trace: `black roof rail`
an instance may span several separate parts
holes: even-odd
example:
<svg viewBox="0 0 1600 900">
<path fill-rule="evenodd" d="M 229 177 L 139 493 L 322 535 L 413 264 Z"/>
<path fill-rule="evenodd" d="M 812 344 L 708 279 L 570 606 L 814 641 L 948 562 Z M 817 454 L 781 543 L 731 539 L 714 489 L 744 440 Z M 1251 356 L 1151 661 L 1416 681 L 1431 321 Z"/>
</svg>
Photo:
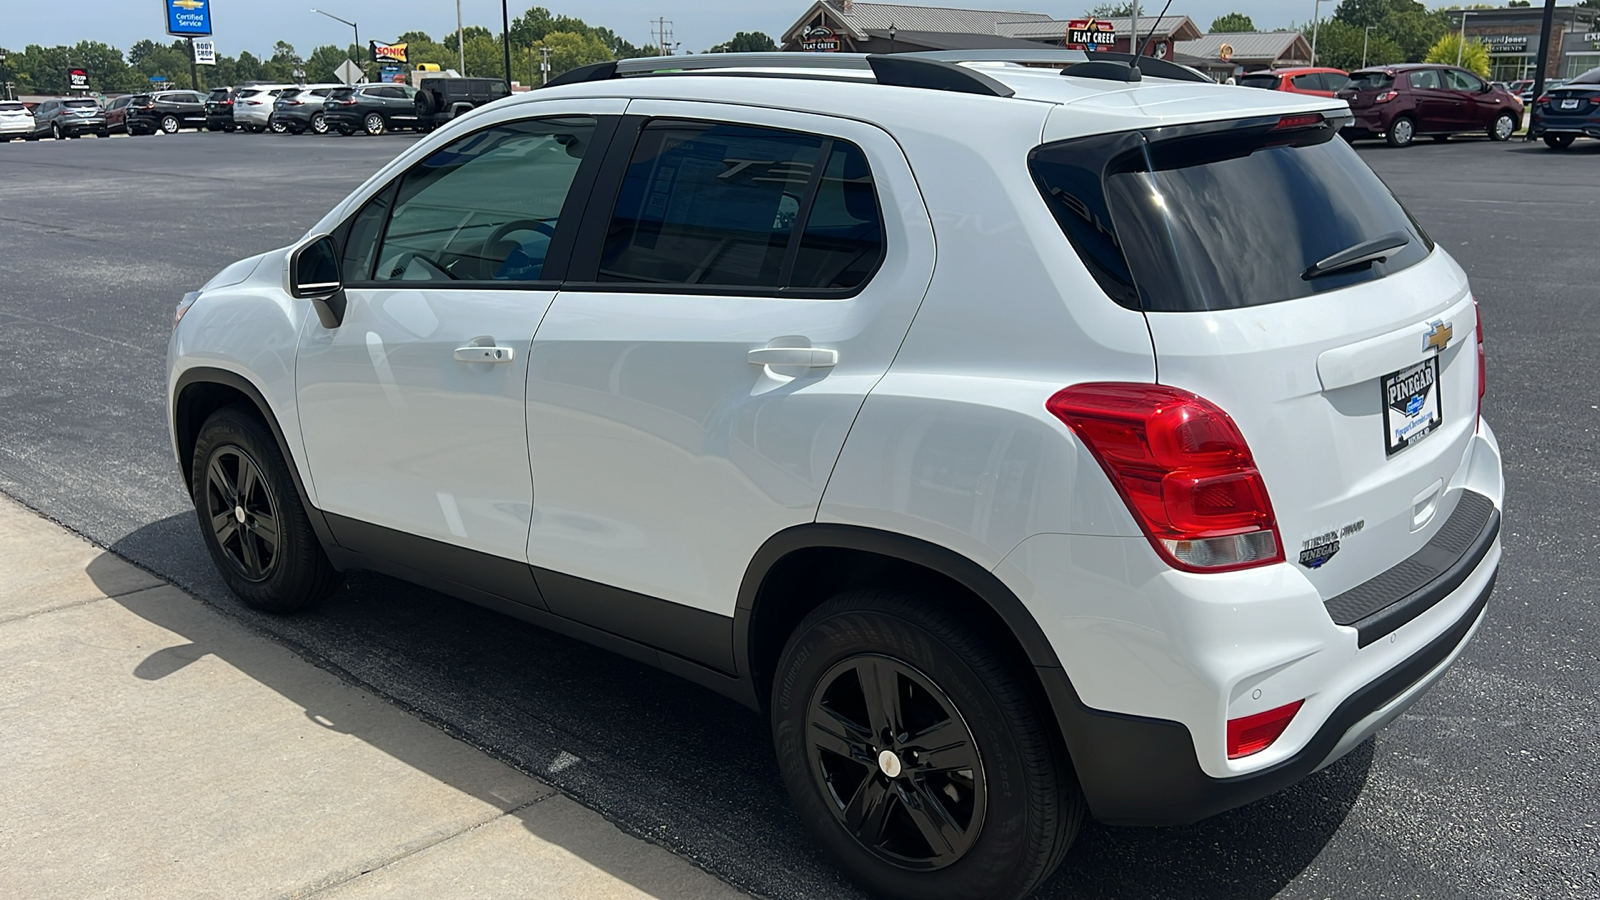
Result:
<svg viewBox="0 0 1600 900">
<path fill-rule="evenodd" d="M 918 52 L 900 55 L 953 63 L 970 62 L 1007 62 L 1025 65 L 1064 65 L 1070 68 L 1079 64 L 1109 62 L 1127 64 L 1135 63 L 1143 75 L 1173 80 L 1213 83 L 1212 79 L 1195 69 L 1155 57 L 1108 51 L 1091 52 L 1042 47 L 1038 49 L 959 50 Z M 1104 77 L 1073 71 L 1074 77 Z M 1112 80 L 1129 80 L 1122 76 L 1114 76 Z"/>
<path fill-rule="evenodd" d="M 870 73 L 879 84 L 1011 98 L 1015 92 L 995 79 L 969 68 L 915 54 L 751 53 L 729 53 L 665 57 L 650 57 L 597 63 L 571 70 L 551 80 L 545 87 L 602 81 L 623 77 L 690 73 L 721 74 L 723 70 L 746 69 L 759 70 L 748 74 L 793 77 L 825 77 L 826 70 Z"/>
<path fill-rule="evenodd" d="M 1105 60 L 1107 61 L 1089 61 L 1069 66 L 1062 71 L 1062 75 L 1133 83 L 1142 81 L 1142 71 L 1138 66 L 1118 61 Z"/>
<path fill-rule="evenodd" d="M 1152 77 L 1173 80 L 1206 83 L 1215 83 L 1214 80 L 1199 71 L 1183 65 L 1154 57 L 1107 51 L 1098 51 L 1092 54 L 1093 62 L 1121 63 L 1134 68 L 1142 74 Z M 1106 75 L 1096 75 L 1073 71 L 1075 66 L 1067 69 L 1062 73 L 1079 77 L 1109 77 Z M 1131 79 L 1113 77 L 1113 80 L 1140 80 L 1136 78 Z"/>
</svg>

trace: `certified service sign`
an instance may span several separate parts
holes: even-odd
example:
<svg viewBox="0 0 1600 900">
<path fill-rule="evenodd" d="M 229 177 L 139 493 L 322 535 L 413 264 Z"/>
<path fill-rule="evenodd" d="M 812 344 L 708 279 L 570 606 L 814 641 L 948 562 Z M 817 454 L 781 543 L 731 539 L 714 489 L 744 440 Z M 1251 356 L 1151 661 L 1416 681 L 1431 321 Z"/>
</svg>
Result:
<svg viewBox="0 0 1600 900">
<path fill-rule="evenodd" d="M 184 36 L 207 36 L 212 34 L 212 26 L 209 6 L 210 0 L 164 0 L 167 12 L 167 30 L 169 34 Z"/>
</svg>

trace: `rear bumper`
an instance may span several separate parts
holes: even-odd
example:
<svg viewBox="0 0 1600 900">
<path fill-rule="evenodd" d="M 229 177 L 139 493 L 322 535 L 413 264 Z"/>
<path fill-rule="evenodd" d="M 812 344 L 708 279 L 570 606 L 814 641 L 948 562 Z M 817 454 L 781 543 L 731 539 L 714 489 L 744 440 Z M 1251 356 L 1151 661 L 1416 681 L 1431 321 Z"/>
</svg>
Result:
<svg viewBox="0 0 1600 900">
<path fill-rule="evenodd" d="M 102 118 L 95 119 L 61 119 L 56 122 L 63 133 L 76 135 L 97 133 L 106 129 L 106 121 Z"/>
<path fill-rule="evenodd" d="M 1593 137 L 1600 137 L 1600 116 L 1564 116 L 1536 115 L 1530 123 L 1530 133 L 1534 138 L 1547 134 L 1564 134 L 1585 135 Z"/>
</svg>

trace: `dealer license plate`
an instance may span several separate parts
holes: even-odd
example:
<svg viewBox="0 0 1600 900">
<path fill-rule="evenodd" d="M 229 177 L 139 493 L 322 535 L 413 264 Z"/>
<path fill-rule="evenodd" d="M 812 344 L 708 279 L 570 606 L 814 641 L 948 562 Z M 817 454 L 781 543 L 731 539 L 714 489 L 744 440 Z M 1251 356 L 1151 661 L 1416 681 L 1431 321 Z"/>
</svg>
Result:
<svg viewBox="0 0 1600 900">
<path fill-rule="evenodd" d="M 1561 103 L 1561 109 L 1577 109 L 1579 105 L 1579 101 L 1576 99 L 1564 99 Z"/>
<path fill-rule="evenodd" d="M 1440 398 L 1438 357 L 1433 356 L 1418 364 L 1385 376 L 1380 380 L 1387 455 L 1392 456 L 1420 441 L 1437 429 L 1442 421 Z"/>
</svg>

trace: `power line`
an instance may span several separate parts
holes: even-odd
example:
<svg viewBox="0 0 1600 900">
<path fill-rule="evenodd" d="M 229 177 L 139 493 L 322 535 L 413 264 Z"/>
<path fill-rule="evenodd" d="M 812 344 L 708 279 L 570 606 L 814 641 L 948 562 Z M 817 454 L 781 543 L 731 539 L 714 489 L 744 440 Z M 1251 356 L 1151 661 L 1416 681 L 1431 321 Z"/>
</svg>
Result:
<svg viewBox="0 0 1600 900">
<path fill-rule="evenodd" d="M 653 31 L 660 55 L 665 56 L 672 55 L 673 41 L 672 25 L 675 23 L 662 17 L 652 21 Z"/>
</svg>

